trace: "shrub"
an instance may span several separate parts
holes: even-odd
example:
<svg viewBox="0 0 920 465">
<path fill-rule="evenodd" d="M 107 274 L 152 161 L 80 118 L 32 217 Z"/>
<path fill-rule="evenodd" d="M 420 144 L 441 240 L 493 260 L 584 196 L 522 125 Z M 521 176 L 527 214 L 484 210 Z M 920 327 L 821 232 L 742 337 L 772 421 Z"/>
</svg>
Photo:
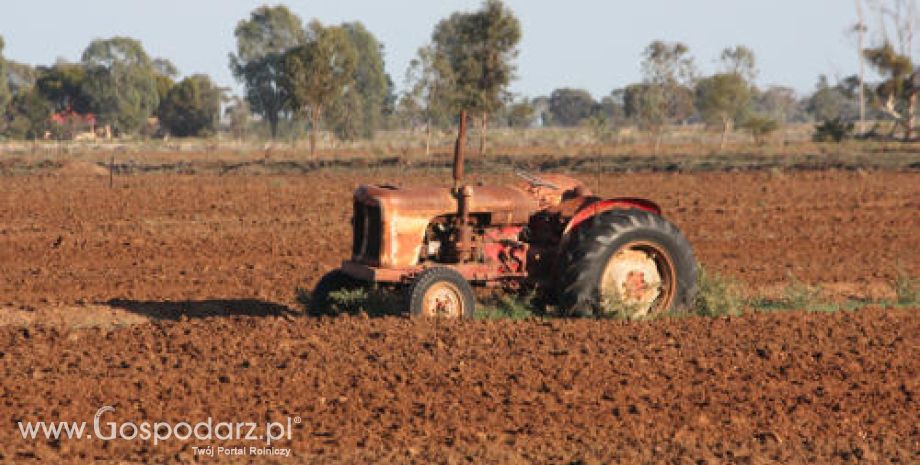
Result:
<svg viewBox="0 0 920 465">
<path fill-rule="evenodd" d="M 746 129 L 750 131 L 755 141 L 759 145 L 763 145 L 766 143 L 766 139 L 779 128 L 779 121 L 765 116 L 755 115 L 747 118 L 742 124 L 742 128 Z"/>
<path fill-rule="evenodd" d="M 698 280 L 698 291 L 693 308 L 693 313 L 702 316 L 715 316 L 740 315 L 747 304 L 743 294 L 741 284 L 735 280 L 701 268 Z"/>
<path fill-rule="evenodd" d="M 850 122 L 844 122 L 840 117 L 836 118 L 825 120 L 820 124 L 815 127 L 815 132 L 812 139 L 816 142 L 840 142 L 851 137 L 855 127 L 854 123 Z"/>
</svg>

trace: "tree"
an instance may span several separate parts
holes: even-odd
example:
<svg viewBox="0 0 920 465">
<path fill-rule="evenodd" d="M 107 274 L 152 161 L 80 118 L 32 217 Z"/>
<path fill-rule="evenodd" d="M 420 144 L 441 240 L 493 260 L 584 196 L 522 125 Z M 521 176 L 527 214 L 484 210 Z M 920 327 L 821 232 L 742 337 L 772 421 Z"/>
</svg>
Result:
<svg viewBox="0 0 920 465">
<path fill-rule="evenodd" d="M 611 125 L 621 125 L 626 118 L 625 105 L 625 89 L 615 89 L 608 95 L 603 97 L 598 104 L 598 111 Z"/>
<path fill-rule="evenodd" d="M 234 32 L 237 40 L 237 54 L 230 54 L 230 68 L 234 75 L 246 87 L 246 96 L 252 111 L 268 121 L 272 137 L 277 137 L 278 123 L 286 107 L 288 97 L 285 93 L 285 88 L 281 85 L 283 56 L 290 49 L 304 44 L 307 38 L 301 19 L 284 6 L 280 5 L 275 7 L 263 6 L 252 11 L 248 20 L 241 20 L 237 25 Z"/>
<path fill-rule="evenodd" d="M 5 44 L 3 37 L 0 35 L 0 112 L 7 107 L 12 97 L 7 78 L 7 66 L 6 61 L 3 56 L 3 51 Z"/>
<path fill-rule="evenodd" d="M 740 75 L 745 81 L 752 85 L 756 79 L 758 72 L 756 66 L 756 58 L 754 52 L 741 44 L 731 48 L 727 48 L 722 51 L 720 58 L 724 73 Z"/>
<path fill-rule="evenodd" d="M 872 100 L 877 109 L 895 121 L 890 136 L 894 135 L 902 127 L 905 140 L 912 140 L 917 113 L 918 95 L 920 93 L 920 70 L 916 69 L 912 60 L 915 39 L 914 30 L 918 23 L 918 13 L 916 0 L 876 0 L 871 3 L 877 12 L 879 20 L 880 45 L 862 51 L 866 60 L 883 77 L 883 81 L 874 86 Z"/>
<path fill-rule="evenodd" d="M 5 117 L 0 112 L 0 121 L 7 120 L 6 128 L 0 127 L 1 132 L 11 138 L 25 138 L 32 139 L 44 137 L 45 131 L 49 130 L 49 118 L 51 114 L 51 105 L 35 87 L 27 89 L 21 89 L 11 100 L 8 105 Z"/>
<path fill-rule="evenodd" d="M 818 80 L 815 91 L 807 101 L 806 108 L 808 112 L 817 121 L 825 121 L 837 119 L 848 121 L 857 117 L 858 113 L 858 103 L 852 97 L 845 86 L 838 84 L 831 87 L 826 76 L 822 75 Z"/>
<path fill-rule="evenodd" d="M 175 84 L 175 80 L 179 74 L 178 70 L 172 62 L 164 58 L 157 58 L 152 61 L 158 96 L 161 102 L 166 98 L 172 88 Z"/>
<path fill-rule="evenodd" d="M 22 90 L 30 89 L 35 85 L 38 75 L 38 71 L 33 67 L 27 64 L 17 62 L 10 60 L 6 60 L 6 77 L 10 92 L 14 95 Z"/>
<path fill-rule="evenodd" d="M 744 118 L 751 96 L 751 87 L 739 73 L 721 73 L 700 80 L 697 86 L 697 98 L 696 105 L 703 119 L 708 123 L 722 125 L 722 135 L 720 150 L 724 150 L 728 135 L 737 121 Z"/>
<path fill-rule="evenodd" d="M 915 70 L 910 56 L 897 53 L 891 44 L 886 42 L 882 46 L 864 51 L 867 60 L 885 79 L 875 86 L 874 101 L 877 107 L 883 112 L 897 122 L 893 132 L 899 126 L 903 127 L 905 140 L 910 140 L 913 136 L 914 123 L 917 113 L 917 99 L 920 92 L 920 73 Z"/>
<path fill-rule="evenodd" d="M 391 81 L 385 71 L 382 45 L 360 22 L 344 23 L 341 27 L 356 53 L 356 64 L 353 77 L 354 85 L 347 88 L 343 98 L 335 99 L 329 109 L 328 120 L 334 131 L 341 139 L 354 139 L 358 137 L 369 139 L 373 137 L 374 132 L 381 124 L 385 106 L 391 86 Z"/>
<path fill-rule="evenodd" d="M 153 67 L 149 58 L 139 41 L 126 37 L 113 37 L 115 38 L 94 41 L 87 47 L 82 56 L 82 63 L 86 70 L 86 75 L 82 87 L 82 91 L 90 101 L 90 108 L 104 124 L 111 124 L 118 133 L 133 132 L 142 126 L 153 113 L 159 103 Z"/>
<path fill-rule="evenodd" d="M 536 119 L 536 110 L 532 103 L 526 98 L 511 104 L 507 107 L 507 126 L 514 128 L 529 128 L 533 126 Z"/>
<path fill-rule="evenodd" d="M 781 125 L 791 121 L 804 121 L 804 117 L 799 100 L 794 89 L 788 87 L 778 86 L 771 86 L 762 92 L 756 92 L 754 104 L 756 112 L 769 117 L 775 120 Z"/>
<path fill-rule="evenodd" d="M 573 127 L 580 124 L 595 112 L 597 104 L 588 91 L 581 89 L 562 88 L 554 90 L 550 97 L 549 106 L 549 110 L 552 115 L 552 119 L 555 125 Z"/>
<path fill-rule="evenodd" d="M 641 65 L 644 87 L 633 87 L 633 109 L 641 115 L 640 119 L 656 133 L 655 151 L 659 149 L 663 127 L 685 120 L 693 114 L 693 101 L 691 87 L 695 79 L 696 71 L 693 59 L 689 54 L 689 48 L 684 44 L 679 42 L 669 43 L 661 41 L 654 41 L 645 48 Z"/>
<path fill-rule="evenodd" d="M 86 69 L 80 64 L 61 61 L 50 67 L 42 67 L 38 69 L 39 76 L 36 81 L 37 88 L 52 105 L 56 112 L 70 110 L 80 113 L 88 113 L 91 105 L 90 97 L 84 91 L 84 83 L 86 79 Z"/>
<path fill-rule="evenodd" d="M 444 74 L 451 76 L 451 105 L 455 113 L 464 110 L 479 116 L 481 129 L 480 134 L 480 155 L 486 152 L 487 131 L 489 115 L 499 109 L 507 98 L 506 91 L 516 69 L 514 61 L 518 54 L 518 44 L 521 38 L 521 28 L 518 19 L 500 0 L 486 0 L 478 11 L 455 13 L 437 24 L 432 36 L 433 51 L 439 58 L 433 62 L 446 64 L 450 71 Z"/>
<path fill-rule="evenodd" d="M 158 112 L 162 127 L 172 134 L 179 137 L 198 136 L 204 136 L 214 132 L 219 118 L 221 90 L 215 86 L 209 77 L 205 75 L 198 74 L 185 78 L 170 89 L 165 98 L 161 103 Z"/>
<path fill-rule="evenodd" d="M 657 134 L 660 133 L 662 127 L 668 122 L 668 104 L 666 96 L 660 85 L 646 83 L 628 85 L 623 91 L 624 109 L 626 116 L 634 121 L 642 130 L 649 130 Z"/>
<path fill-rule="evenodd" d="M 348 86 L 353 85 L 357 54 L 343 27 L 324 27 L 315 20 L 310 26 L 312 39 L 305 44 L 289 50 L 283 58 L 283 73 L 281 83 L 289 98 L 290 109 L 296 114 L 307 118 L 310 125 L 310 153 L 315 154 L 316 134 L 321 123 L 324 110 L 344 95 Z"/>
<path fill-rule="evenodd" d="M 419 49 L 414 59 L 410 63 L 405 79 L 407 89 L 399 103 L 401 113 L 405 115 L 411 126 L 424 125 L 426 134 L 426 156 L 430 154 L 430 144 L 432 127 L 446 127 L 452 120 L 453 109 L 450 94 L 453 84 L 452 72 L 446 61 L 446 57 L 436 54 L 432 46 L 427 46 Z"/>
<path fill-rule="evenodd" d="M 246 130 L 249 124 L 250 110 L 248 103 L 246 100 L 237 96 L 231 96 L 229 104 L 225 107 L 224 115 L 228 117 L 230 122 L 230 130 L 234 137 L 241 139 L 245 136 Z"/>
<path fill-rule="evenodd" d="M 750 131 L 753 138 L 758 145 L 765 145 L 767 138 L 779 128 L 779 123 L 776 119 L 760 114 L 752 114 L 744 118 L 741 123 L 741 127 Z"/>
</svg>

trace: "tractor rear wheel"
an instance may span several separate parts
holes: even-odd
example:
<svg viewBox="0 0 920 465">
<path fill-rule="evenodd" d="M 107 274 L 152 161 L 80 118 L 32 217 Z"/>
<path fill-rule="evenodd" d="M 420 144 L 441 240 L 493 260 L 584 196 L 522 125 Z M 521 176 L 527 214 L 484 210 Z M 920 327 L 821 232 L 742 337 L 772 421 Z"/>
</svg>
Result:
<svg viewBox="0 0 920 465">
<path fill-rule="evenodd" d="M 309 308 L 309 314 L 314 316 L 333 315 L 337 314 L 331 294 L 342 291 L 350 291 L 368 287 L 368 284 L 349 275 L 340 269 L 336 269 L 327 273 L 319 280 L 312 293 Z"/>
<path fill-rule="evenodd" d="M 629 319 L 642 319 L 665 313 L 686 311 L 692 305 L 697 289 L 697 264 L 688 240 L 674 225 L 658 215 L 641 210 L 615 210 L 601 213 L 575 230 L 563 253 L 563 269 L 559 283 L 559 302 L 566 313 L 584 316 L 617 316 Z"/>
<path fill-rule="evenodd" d="M 455 270 L 445 267 L 436 267 L 426 269 L 419 274 L 409 288 L 408 298 L 410 314 L 414 316 L 445 318 L 473 318 L 475 310 L 475 297 L 473 289 L 467 280 Z"/>
</svg>

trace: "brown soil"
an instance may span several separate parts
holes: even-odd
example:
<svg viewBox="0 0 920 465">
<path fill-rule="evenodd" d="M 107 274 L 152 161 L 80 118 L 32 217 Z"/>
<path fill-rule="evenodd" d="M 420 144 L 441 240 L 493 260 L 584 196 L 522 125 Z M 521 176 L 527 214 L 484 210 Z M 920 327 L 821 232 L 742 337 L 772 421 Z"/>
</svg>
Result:
<svg viewBox="0 0 920 465">
<path fill-rule="evenodd" d="M 275 463 L 578 463 L 835 464 L 920 462 L 920 321 L 915 310 L 876 310 L 831 314 L 762 314 L 730 319 L 697 318 L 637 323 L 602 321 L 513 321 L 440 323 L 399 318 L 213 318 L 141 325 L 111 332 L 92 330 L 65 332 L 40 328 L 0 330 L 0 372 L 4 373 L 0 461 L 22 462 L 33 457 L 51 462 L 104 460 L 162 462 L 215 461 L 193 455 L 192 447 L 210 444 L 199 440 L 160 442 L 92 439 L 51 441 L 20 439 L 16 421 L 45 419 L 89 422 L 103 404 L 116 407 L 102 422 L 212 421 L 281 421 L 294 416 L 291 440 L 278 441 L 275 446 L 293 449 L 294 459 L 263 460 Z M 218 446 L 262 446 L 262 441 L 217 441 Z"/>
</svg>

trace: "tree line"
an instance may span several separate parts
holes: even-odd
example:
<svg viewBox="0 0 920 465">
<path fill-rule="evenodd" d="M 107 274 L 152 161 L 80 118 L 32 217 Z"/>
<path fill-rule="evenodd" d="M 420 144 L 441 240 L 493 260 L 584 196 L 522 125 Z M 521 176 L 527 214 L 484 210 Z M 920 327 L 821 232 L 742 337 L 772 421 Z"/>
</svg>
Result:
<svg viewBox="0 0 920 465">
<path fill-rule="evenodd" d="M 642 81 L 617 88 L 597 99 L 584 89 L 558 88 L 549 95 L 530 98 L 513 95 L 508 87 L 516 77 L 516 63 L 522 32 L 518 18 L 501 0 L 485 0 L 478 10 L 457 12 L 435 24 L 429 42 L 420 47 L 405 73 L 402 92 L 397 94 L 393 80 L 385 71 L 384 46 L 360 21 L 327 26 L 315 19 L 307 23 L 283 5 L 258 7 L 235 26 L 236 50 L 229 55 L 229 67 L 244 89 L 244 96 L 234 96 L 202 74 L 179 78 L 178 69 L 166 59 L 150 57 L 139 41 L 124 36 L 92 41 L 77 61 L 34 67 L 2 58 L 4 43 L 0 36 L 0 138 L 74 138 L 89 131 L 107 136 L 208 136 L 221 129 L 221 122 L 239 138 L 262 126 L 272 138 L 291 131 L 309 130 L 311 151 L 315 150 L 318 130 L 327 130 L 343 141 L 371 137 L 380 129 L 409 128 L 426 131 L 428 141 L 433 131 L 453 126 L 461 109 L 477 120 L 480 152 L 486 152 L 488 127 L 587 126 L 601 140 L 622 126 L 636 126 L 654 135 L 657 144 L 670 127 L 698 122 L 721 131 L 723 146 L 730 132 L 742 127 L 760 141 L 787 122 L 817 121 L 816 138 L 838 140 L 852 134 L 854 122 L 862 118 L 876 122 L 873 127 L 860 127 L 862 136 L 913 138 L 920 75 L 911 58 L 912 26 L 917 18 L 884 8 L 885 1 L 876 2 L 880 14 L 899 34 L 890 40 L 883 23 L 879 44 L 859 50 L 860 55 L 882 78 L 876 82 L 865 82 L 860 74 L 833 82 L 821 75 L 812 94 L 800 98 L 790 87 L 772 86 L 762 89 L 755 84 L 758 73 L 755 52 L 742 45 L 726 48 L 718 58 L 719 70 L 707 76 L 700 73 L 687 44 L 655 40 L 644 49 L 641 63 Z"/>
</svg>

